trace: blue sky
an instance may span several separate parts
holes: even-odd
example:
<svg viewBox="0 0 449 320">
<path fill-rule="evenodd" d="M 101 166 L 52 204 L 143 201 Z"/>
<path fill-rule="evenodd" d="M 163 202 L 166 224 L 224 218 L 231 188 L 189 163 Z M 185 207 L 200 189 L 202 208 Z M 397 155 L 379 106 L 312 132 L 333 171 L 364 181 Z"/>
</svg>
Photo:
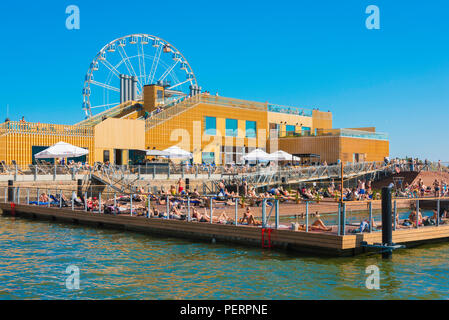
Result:
<svg viewBox="0 0 449 320">
<path fill-rule="evenodd" d="M 83 113 L 81 109 L 83 80 L 91 61 L 104 44 L 118 37 L 133 33 L 147 33 L 159 36 L 173 43 L 189 61 L 203 89 L 230 97 L 333 111 L 335 127 L 376 126 L 378 131 L 389 132 L 391 156 L 415 156 L 436 160 L 449 161 L 449 40 L 448 2 L 442 1 L 405 1 L 401 0 L 341 1 L 324 0 L 308 1 L 174 1 L 95 1 L 74 0 L 70 1 L 27 1 L 19 3 L 0 2 L 0 29 L 3 34 L 0 55 L 2 74 L 0 78 L 0 117 L 6 118 L 6 105 L 9 104 L 9 117 L 14 121 L 24 115 L 28 121 L 53 122 L 72 124 L 83 119 Z M 73 4 L 81 9 L 81 30 L 69 30 L 65 28 L 66 7 Z M 366 8 L 370 3 L 380 7 L 380 30 L 369 30 L 365 28 Z"/>
</svg>

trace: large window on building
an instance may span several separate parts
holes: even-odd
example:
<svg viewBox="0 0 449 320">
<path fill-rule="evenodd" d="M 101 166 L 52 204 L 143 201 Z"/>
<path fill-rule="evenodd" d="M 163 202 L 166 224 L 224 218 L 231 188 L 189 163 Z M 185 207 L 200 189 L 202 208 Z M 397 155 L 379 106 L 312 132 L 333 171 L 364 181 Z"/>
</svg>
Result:
<svg viewBox="0 0 449 320">
<path fill-rule="evenodd" d="M 311 128 L 309 127 L 302 127 L 302 135 L 309 136 L 311 133 Z"/>
<path fill-rule="evenodd" d="M 256 121 L 246 121 L 246 137 L 249 138 L 256 138 L 257 126 Z"/>
<path fill-rule="evenodd" d="M 109 150 L 104 150 L 103 153 L 103 160 L 104 164 L 105 162 L 109 162 L 110 160 L 110 154 Z"/>
<path fill-rule="evenodd" d="M 207 117 L 206 115 L 205 120 L 205 129 L 204 133 L 208 135 L 216 135 L 216 117 Z"/>
<path fill-rule="evenodd" d="M 226 119 L 226 136 L 231 137 L 237 137 L 238 131 L 237 132 L 238 126 L 238 120 L 234 119 Z"/>
<path fill-rule="evenodd" d="M 287 134 L 291 133 L 295 133 L 295 129 L 296 130 L 294 125 L 286 125 L 286 132 Z"/>
<path fill-rule="evenodd" d="M 215 163 L 215 153 L 213 152 L 202 152 L 202 162 L 206 164 L 210 164 Z"/>
</svg>

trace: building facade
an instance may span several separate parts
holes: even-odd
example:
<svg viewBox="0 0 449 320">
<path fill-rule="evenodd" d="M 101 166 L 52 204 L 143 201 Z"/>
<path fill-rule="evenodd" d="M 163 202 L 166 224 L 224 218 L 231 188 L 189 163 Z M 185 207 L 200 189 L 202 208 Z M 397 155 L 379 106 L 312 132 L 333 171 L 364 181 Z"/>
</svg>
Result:
<svg viewBox="0 0 449 320">
<path fill-rule="evenodd" d="M 107 161 L 118 164 L 133 164 L 142 159 L 143 150 L 154 149 L 162 150 L 175 145 L 193 153 L 195 163 L 236 164 L 244 163 L 242 157 L 258 147 L 270 153 L 279 149 L 295 154 L 311 154 L 320 155 L 320 160 L 332 163 L 339 159 L 343 161 L 371 161 L 380 160 L 389 155 L 387 135 L 377 134 L 373 128 L 349 129 L 332 129 L 332 113 L 323 111 L 276 105 L 202 94 L 175 100 L 166 93 L 163 87 L 154 85 L 144 86 L 142 101 L 128 101 L 74 125 L 63 125 L 8 121 L 0 125 L 0 159 L 9 164 L 13 161 L 22 166 L 34 163 L 34 154 L 55 143 L 63 141 L 88 149 L 90 154 L 82 160 L 90 164 Z"/>
</svg>

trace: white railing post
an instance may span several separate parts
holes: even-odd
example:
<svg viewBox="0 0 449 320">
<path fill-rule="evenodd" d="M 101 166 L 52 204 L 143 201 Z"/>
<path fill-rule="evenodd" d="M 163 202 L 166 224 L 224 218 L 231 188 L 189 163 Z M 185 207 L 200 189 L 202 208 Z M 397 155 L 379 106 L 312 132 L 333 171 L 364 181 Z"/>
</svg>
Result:
<svg viewBox="0 0 449 320">
<path fill-rule="evenodd" d="M 437 212 L 436 225 L 439 226 L 440 222 L 440 199 L 438 199 L 437 202 Z"/>
<path fill-rule="evenodd" d="M 167 194 L 166 199 L 166 208 L 167 218 L 165 219 L 170 219 L 169 214 L 170 214 L 169 210 L 170 212 L 169 196 Z"/>
<path fill-rule="evenodd" d="M 210 198 L 210 224 L 214 223 L 213 222 L 212 219 L 213 221 L 213 200 L 211 196 Z"/>
<path fill-rule="evenodd" d="M 394 200 L 394 221 L 393 230 L 396 231 L 397 227 L 397 202 L 398 201 Z"/>
<path fill-rule="evenodd" d="M 278 229 L 279 229 L 279 199 L 276 199 L 274 203 L 274 220 L 275 228 Z"/>
<path fill-rule="evenodd" d="M 190 201 L 190 197 L 188 197 L 187 200 L 187 213 L 188 213 L 187 217 L 187 221 L 190 222 L 191 220 L 191 212 Z"/>
<path fill-rule="evenodd" d="M 416 214 L 415 218 L 416 222 L 416 228 L 419 228 L 419 215 L 420 207 L 419 200 L 417 200 L 416 203 Z"/>
<path fill-rule="evenodd" d="M 341 210 L 342 206 L 340 202 L 338 205 L 338 214 L 337 219 L 338 225 L 337 223 L 338 229 L 338 236 L 342 235 L 341 234 Z M 343 191 L 343 188 L 342 189 Z"/>
<path fill-rule="evenodd" d="M 308 230 L 309 226 L 309 203 L 310 202 L 306 201 L 306 232 L 310 231 Z"/>
<path fill-rule="evenodd" d="M 262 227 L 265 228 L 266 226 L 266 199 L 265 197 L 262 201 Z"/>
<path fill-rule="evenodd" d="M 117 204 L 116 193 L 114 193 L 114 215 L 116 215 L 117 208 Z"/>
<path fill-rule="evenodd" d="M 238 221 L 238 206 L 239 198 L 234 198 L 235 202 L 235 221 L 234 223 L 237 227 Z"/>
</svg>

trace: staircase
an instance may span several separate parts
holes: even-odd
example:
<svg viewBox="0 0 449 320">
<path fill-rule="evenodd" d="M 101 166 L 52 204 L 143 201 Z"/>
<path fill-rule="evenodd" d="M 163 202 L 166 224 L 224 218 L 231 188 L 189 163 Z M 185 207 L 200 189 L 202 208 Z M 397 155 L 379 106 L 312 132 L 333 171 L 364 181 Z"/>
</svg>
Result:
<svg viewBox="0 0 449 320">
<path fill-rule="evenodd" d="M 107 167 L 102 167 L 98 168 L 91 174 L 91 178 L 105 185 L 107 185 L 112 189 L 119 192 L 126 193 L 132 193 L 132 187 L 135 181 L 136 181 L 140 178 L 132 172 L 126 172 L 123 168 L 112 166 Z"/>
<path fill-rule="evenodd" d="M 196 106 L 201 100 L 201 95 L 195 95 L 197 96 L 190 97 L 180 102 L 176 103 L 171 103 L 165 106 L 161 112 L 157 113 L 154 110 L 150 115 L 150 117 L 146 120 L 145 125 L 145 130 L 147 131 L 157 126 L 190 109 Z"/>
<path fill-rule="evenodd" d="M 241 185 L 243 179 L 245 179 L 249 187 L 260 188 L 266 188 L 280 184 L 288 184 L 333 179 L 337 180 L 341 178 L 341 165 L 334 165 L 332 166 L 319 166 L 300 168 L 281 169 L 277 170 L 273 168 L 261 168 L 256 172 L 243 175 L 239 175 L 233 178 Z M 389 175 L 392 171 L 391 166 L 386 166 L 382 163 L 364 163 L 346 164 L 343 169 L 344 173 L 344 179 L 351 179 L 371 174 L 375 175 L 381 172 Z M 219 181 L 211 180 L 204 183 L 204 188 L 212 191 L 216 190 L 216 186 Z"/>
</svg>

